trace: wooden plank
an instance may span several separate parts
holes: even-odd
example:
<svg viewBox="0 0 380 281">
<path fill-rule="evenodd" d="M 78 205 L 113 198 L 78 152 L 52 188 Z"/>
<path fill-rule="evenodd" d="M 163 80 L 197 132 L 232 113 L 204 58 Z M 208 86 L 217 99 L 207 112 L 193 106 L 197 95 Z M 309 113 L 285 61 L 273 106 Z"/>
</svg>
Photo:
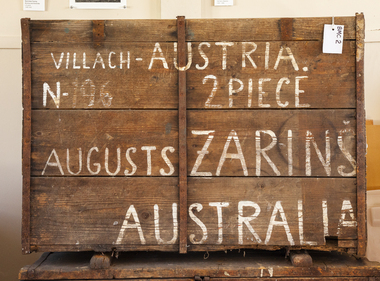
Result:
<svg viewBox="0 0 380 281">
<path fill-rule="evenodd" d="M 270 111 L 188 111 L 187 136 L 188 176 L 294 176 L 351 177 L 355 176 L 355 115 L 354 110 L 302 110 Z M 178 176 L 178 171 L 178 127 L 178 116 L 176 111 L 70 111 L 66 110 L 52 111 L 35 110 L 32 126 L 32 176 L 123 176 L 127 175 L 140 176 Z M 330 144 L 326 155 L 326 138 Z M 130 159 L 126 157 L 127 151 Z"/>
<path fill-rule="evenodd" d="M 188 173 L 192 176 L 275 176 L 307 176 L 330 177 L 355 176 L 355 132 L 356 126 L 354 110 L 295 110 L 273 111 L 269 110 L 253 111 L 206 111 L 190 110 L 188 114 Z M 326 157 L 326 139 L 329 143 L 327 153 L 330 157 Z M 319 149 L 320 156 L 316 156 Z"/>
<path fill-rule="evenodd" d="M 144 43 L 118 44 L 103 43 L 103 47 L 94 49 L 92 44 L 44 44 L 34 43 L 32 47 L 33 61 L 32 59 L 33 90 L 32 106 L 36 109 L 48 108 L 53 109 L 78 108 L 97 109 L 120 108 L 139 108 L 143 109 L 158 108 L 166 108 L 177 109 L 178 101 L 177 89 L 178 77 L 173 62 L 173 44 L 162 43 L 157 50 L 154 43 Z M 159 59 L 161 50 L 164 57 L 169 60 L 164 62 Z"/>
<path fill-rule="evenodd" d="M 356 214 L 355 179 L 345 179 L 271 178 L 267 179 L 249 178 L 189 178 L 189 197 L 188 206 L 191 210 L 187 236 L 190 250 L 201 242 L 204 250 L 212 250 L 220 245 L 229 245 L 237 248 L 251 245 L 274 246 L 272 245 L 289 246 L 292 239 L 294 246 L 306 245 L 311 241 L 316 246 L 325 244 L 325 236 L 336 236 L 340 239 L 356 239 L 356 228 L 350 214 Z M 66 246 L 65 250 L 95 250 L 98 244 L 103 251 L 132 249 L 139 250 L 150 248 L 159 250 L 174 251 L 179 248 L 177 242 L 178 236 L 172 233 L 178 233 L 176 219 L 173 215 L 173 208 L 176 215 L 179 195 L 176 178 L 68 178 L 40 177 L 32 179 L 32 244 L 42 249 Z M 262 242 L 256 240 L 246 225 L 250 224 Z M 256 212 L 254 206 L 259 206 L 260 210 L 254 219 L 250 217 Z M 279 225 L 286 220 L 290 234 L 286 234 L 284 224 Z M 204 226 L 203 230 L 196 221 L 193 216 L 198 218 Z M 239 215 L 248 221 L 239 223 Z M 208 236 L 202 241 L 205 229 L 207 229 Z M 348 204 L 352 206 L 350 210 L 343 209 Z M 218 207 L 223 212 L 218 215 Z"/>
<path fill-rule="evenodd" d="M 186 100 L 186 72 L 180 69 L 185 69 L 186 61 L 185 23 L 185 17 L 179 16 L 177 19 L 178 47 L 178 64 L 179 68 L 178 79 L 178 92 L 179 96 L 178 113 L 179 123 L 178 127 L 179 157 L 179 194 L 180 216 L 180 225 L 179 252 L 183 254 L 187 253 L 187 180 L 187 118 L 186 107 L 187 109 Z"/>
<path fill-rule="evenodd" d="M 21 19 L 22 37 L 22 46 L 23 80 L 23 131 L 22 154 L 22 173 L 23 177 L 22 200 L 22 253 L 27 254 L 31 252 L 30 245 L 30 186 L 31 164 L 31 98 L 31 93 L 32 89 L 31 85 L 32 81 L 31 74 L 31 59 L 30 36 L 30 19 L 26 18 Z"/>
<path fill-rule="evenodd" d="M 238 42 L 228 48 L 224 66 L 223 61 L 223 47 L 213 44 L 208 47 L 200 42 L 194 42 L 189 56 L 186 79 L 188 108 L 204 108 L 208 109 L 229 108 L 293 108 L 297 109 L 308 108 L 356 108 L 355 90 L 352 86 L 355 82 L 355 42 L 344 42 L 343 55 L 335 56 L 321 53 L 322 42 L 259 42 L 254 44 Z M 153 43 L 104 44 L 103 48 L 94 49 L 91 44 L 36 44 L 32 45 L 32 66 L 33 72 L 32 105 L 34 109 L 68 109 L 75 108 L 98 109 L 118 108 L 149 109 L 177 109 L 178 102 L 177 87 L 178 74 L 173 43 L 161 43 L 159 46 L 163 56 L 159 60 L 160 52 Z M 279 56 L 288 56 L 287 49 L 291 52 L 295 62 L 288 59 L 278 59 Z"/>
<path fill-rule="evenodd" d="M 358 234 L 358 243 L 357 252 L 358 256 L 365 256 L 367 236 L 366 209 L 366 145 L 365 112 L 364 105 L 365 107 L 364 98 L 364 34 L 365 30 L 364 15 L 362 14 L 356 14 L 356 88 L 357 108 L 356 112 L 357 126 L 357 155 L 361 155 L 357 161 L 357 200 L 358 212 L 357 214 L 359 219 L 357 228 Z"/>
<path fill-rule="evenodd" d="M 31 243 L 39 247 L 59 245 L 64 245 L 72 251 L 76 249 L 83 250 L 96 250 L 98 244 L 105 252 L 114 249 L 121 251 L 129 246 L 137 250 L 150 245 L 157 245 L 164 250 L 178 250 L 178 228 L 177 213 L 179 196 L 176 178 L 84 178 L 58 178 L 32 178 L 32 202 Z"/>
<path fill-rule="evenodd" d="M 266 19 L 203 19 L 202 20 L 192 19 L 187 20 L 187 41 L 204 41 L 208 42 L 215 41 L 266 41 L 281 40 L 281 19 L 272 18 Z M 326 18 L 295 18 L 293 22 L 293 27 L 292 40 L 311 40 L 322 41 L 323 29 L 323 24 L 331 24 L 332 18 L 324 17 Z M 355 40 L 355 21 L 354 17 L 335 17 L 335 24 L 340 24 L 345 25 L 345 40 Z"/>
<path fill-rule="evenodd" d="M 104 42 L 161 42 L 168 41 L 175 42 L 177 41 L 176 32 L 176 20 L 105 20 L 105 35 Z M 60 43 L 67 42 L 75 43 L 82 42 L 87 42 L 92 43 L 93 39 L 92 24 L 92 20 L 33 20 L 31 23 L 31 42 L 41 42 L 45 43 L 56 42 Z"/>
<path fill-rule="evenodd" d="M 204 260 L 204 253 L 191 253 L 184 255 L 173 253 L 142 252 L 124 253 L 119 256 L 109 270 L 96 271 L 90 269 L 89 264 L 91 253 L 53 253 L 45 263 L 37 269 L 35 278 L 28 278 L 24 271 L 21 280 L 46 280 L 61 279 L 68 280 L 72 279 L 79 280 L 107 280 L 111 279 L 126 280 L 134 280 L 170 279 L 190 278 L 194 281 L 194 274 L 200 274 L 209 277 L 213 280 L 228 280 L 238 278 L 245 281 L 260 278 L 266 280 L 280 279 L 289 280 L 305 280 L 319 278 L 325 280 L 358 280 L 376 279 L 380 272 L 379 263 L 370 262 L 338 253 L 313 253 L 314 267 L 299 268 L 292 266 L 288 260 L 284 258 L 283 252 L 257 251 L 236 251 L 224 253 L 211 253 L 208 259 Z"/>
<path fill-rule="evenodd" d="M 37 176 L 127 176 L 178 176 L 178 115 L 176 111 L 88 111 L 60 110 L 56 111 L 42 110 L 34 110 L 33 114 L 32 131 L 32 175 Z"/>
<path fill-rule="evenodd" d="M 204 70 L 198 68 L 206 65 L 204 56 L 194 48 L 192 64 L 188 71 L 187 85 L 188 103 L 189 108 L 219 109 L 224 108 L 250 108 L 254 109 L 289 108 L 301 109 L 306 108 L 355 108 L 356 103 L 353 85 L 355 80 L 355 42 L 345 42 L 342 56 L 332 56 L 321 52 L 322 42 L 270 42 L 270 44 L 259 42 L 253 46 L 243 42 L 239 42 L 228 47 L 226 60 L 223 66 L 222 47 L 212 45 L 208 48 L 204 45 L 202 49 L 207 57 L 209 63 Z M 294 59 L 294 64 L 289 60 L 283 61 L 278 59 L 279 54 L 285 55 L 285 47 L 292 51 Z M 256 45 L 256 50 L 250 55 L 251 61 L 241 54 L 253 50 Z M 331 65 L 337 66 L 332 69 Z M 299 89 L 302 93 L 298 94 Z"/>
<path fill-rule="evenodd" d="M 195 245 L 201 244 L 204 251 L 213 249 L 213 245 L 235 245 L 241 248 L 251 245 L 260 245 L 272 246 L 276 245 L 291 246 L 314 244 L 314 246 L 325 244 L 325 236 L 336 236 L 340 239 L 351 237 L 356 238 L 356 228 L 353 222 L 351 227 L 342 227 L 347 224 L 340 221 L 342 212 L 348 221 L 352 221 L 342 207 L 345 200 L 349 200 L 354 214 L 356 209 L 355 179 L 343 179 L 271 178 L 262 179 L 254 178 L 189 178 L 189 209 L 192 208 L 192 213 L 204 224 L 204 230 L 193 217 L 189 222 L 190 252 Z M 271 219 L 280 222 L 287 221 L 288 231 L 284 228 L 285 223 L 271 227 Z M 324 230 L 323 213 L 328 215 L 328 229 Z M 247 224 L 243 218 L 239 221 L 238 216 L 249 218 Z M 196 203 L 201 204 L 202 208 L 196 209 Z M 283 211 L 283 217 L 279 216 L 281 207 Z M 300 229 L 300 220 L 302 225 L 303 235 Z M 220 203 L 218 212 L 216 202 Z M 248 223 L 252 228 L 248 229 Z"/>
</svg>

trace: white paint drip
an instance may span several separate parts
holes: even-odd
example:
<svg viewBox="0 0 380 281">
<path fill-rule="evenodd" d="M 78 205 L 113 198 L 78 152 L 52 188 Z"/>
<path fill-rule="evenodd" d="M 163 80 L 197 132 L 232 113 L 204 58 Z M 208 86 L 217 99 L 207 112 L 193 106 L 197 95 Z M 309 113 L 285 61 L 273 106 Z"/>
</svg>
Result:
<svg viewBox="0 0 380 281">
<path fill-rule="evenodd" d="M 214 136 L 213 134 L 216 130 L 202 130 L 198 131 L 196 130 L 192 130 L 192 134 L 197 135 L 208 135 L 208 137 L 201 151 L 197 151 L 198 155 L 190 175 L 193 176 L 212 176 L 212 172 L 197 172 L 198 169 L 205 155 L 209 153 L 207 150 Z"/>
<path fill-rule="evenodd" d="M 276 201 L 275 207 L 274 207 L 270 221 L 267 232 L 265 242 L 263 243 L 267 244 L 270 240 L 274 226 L 280 226 L 284 227 L 287 237 L 288 240 L 290 245 L 295 245 L 293 238 L 291 234 L 290 230 L 283 208 L 281 204 L 281 201 Z M 275 220 L 278 212 L 280 214 L 282 221 L 277 221 Z"/>
<path fill-rule="evenodd" d="M 159 218 L 159 208 L 157 204 L 154 205 L 154 214 L 155 232 L 155 236 L 158 243 L 159 244 L 173 244 L 177 241 L 178 235 L 178 228 L 177 209 L 177 204 L 173 202 L 172 207 L 173 227 L 173 238 L 169 241 L 165 241 L 160 237 Z"/>
<path fill-rule="evenodd" d="M 168 147 L 164 147 L 161 152 L 161 155 L 163 159 L 168 166 L 169 168 L 169 172 L 165 172 L 165 171 L 162 167 L 160 170 L 160 174 L 164 176 L 169 176 L 173 174 L 175 170 L 173 165 L 172 164 L 170 160 L 167 156 L 167 154 L 166 154 L 168 150 L 172 153 L 174 153 L 175 149 L 175 148 L 171 146 L 166 146 Z"/>
<path fill-rule="evenodd" d="M 223 165 L 226 159 L 227 158 L 232 159 L 236 159 L 240 160 L 244 175 L 244 176 L 248 176 L 248 172 L 245 160 L 237 134 L 234 130 L 232 130 L 229 135 L 226 142 L 219 162 L 216 173 L 216 176 L 220 176 L 220 173 Z M 233 139 L 237 149 L 237 153 L 227 153 L 230 144 L 232 137 Z"/>
<path fill-rule="evenodd" d="M 128 209 L 124 220 L 117 239 L 115 244 L 120 244 L 123 240 L 125 235 L 124 233 L 126 229 L 137 229 L 140 238 L 141 244 L 146 244 L 146 241 L 143 235 L 143 233 L 136 210 L 134 206 L 135 205 L 130 205 L 129 209 Z M 132 224 L 128 222 L 131 215 L 133 216 L 134 222 L 133 224 Z"/>
<path fill-rule="evenodd" d="M 230 203 L 226 202 L 212 202 L 208 204 L 210 205 L 209 206 L 215 207 L 217 208 L 218 224 L 218 239 L 216 243 L 217 244 L 221 244 L 223 241 L 223 227 L 222 208 L 224 207 L 228 207 Z"/>
<path fill-rule="evenodd" d="M 277 176 L 280 176 L 281 174 L 277 167 L 269 157 L 266 152 L 273 148 L 276 144 L 277 142 L 277 138 L 274 132 L 270 130 L 257 130 L 255 134 L 256 134 L 255 141 L 256 139 L 256 176 L 260 176 L 261 172 L 261 155 L 263 156 L 273 170 Z M 263 133 L 270 135 L 272 139 L 271 143 L 266 147 L 265 148 L 261 148 L 261 138 L 260 134 Z"/>
<path fill-rule="evenodd" d="M 190 242 L 193 244 L 202 244 L 206 241 L 208 236 L 207 229 L 203 222 L 194 215 L 193 210 L 195 208 L 197 212 L 200 212 L 203 208 L 202 204 L 198 203 L 193 203 L 195 204 L 191 204 L 188 210 L 190 218 L 202 229 L 202 237 L 200 241 L 195 241 L 195 236 L 194 234 L 190 234 L 189 237 Z"/>
<path fill-rule="evenodd" d="M 250 201 L 240 201 L 238 204 L 238 228 L 239 244 L 243 244 L 243 224 L 245 224 L 248 229 L 255 238 L 257 243 L 262 243 L 262 241 L 258 235 L 254 230 L 250 222 L 251 221 L 258 217 L 261 211 L 260 206 L 254 202 Z M 255 210 L 254 214 L 246 217 L 242 215 L 244 215 L 244 207 L 253 207 Z"/>
</svg>

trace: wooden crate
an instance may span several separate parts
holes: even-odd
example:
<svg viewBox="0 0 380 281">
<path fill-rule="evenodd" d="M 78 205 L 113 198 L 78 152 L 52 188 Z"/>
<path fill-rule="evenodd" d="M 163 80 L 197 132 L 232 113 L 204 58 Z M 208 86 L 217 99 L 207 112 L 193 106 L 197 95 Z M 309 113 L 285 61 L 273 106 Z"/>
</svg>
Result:
<svg viewBox="0 0 380 281">
<path fill-rule="evenodd" d="M 201 253 L 189 253 L 185 255 L 174 253 L 163 253 L 129 252 L 121 253 L 118 259 L 113 259 L 113 263 L 106 269 L 97 269 L 91 268 L 91 253 L 87 252 L 81 253 L 46 253 L 33 265 L 22 268 L 19 275 L 19 280 L 116 280 L 165 280 L 228 281 L 233 280 L 238 281 L 259 280 L 327 280 L 376 281 L 380 280 L 380 264 L 376 262 L 370 262 L 366 260 L 358 260 L 345 254 L 321 252 L 310 252 L 314 262 L 313 266 L 294 267 L 284 253 L 254 250 L 240 251 L 235 250 L 231 252 L 210 252 L 208 257 Z"/>
<path fill-rule="evenodd" d="M 364 19 L 362 15 L 335 18 L 335 24 L 344 25 L 343 54 L 322 54 L 323 25 L 331 23 L 331 18 L 257 19 L 169 20 L 46 21 L 22 19 L 23 55 L 23 215 L 22 240 L 23 254 L 35 251 L 181 251 L 211 251 L 241 248 L 255 248 L 273 250 L 281 248 L 330 250 L 345 251 L 364 257 L 366 240 L 365 173 L 365 124 L 363 83 Z"/>
</svg>

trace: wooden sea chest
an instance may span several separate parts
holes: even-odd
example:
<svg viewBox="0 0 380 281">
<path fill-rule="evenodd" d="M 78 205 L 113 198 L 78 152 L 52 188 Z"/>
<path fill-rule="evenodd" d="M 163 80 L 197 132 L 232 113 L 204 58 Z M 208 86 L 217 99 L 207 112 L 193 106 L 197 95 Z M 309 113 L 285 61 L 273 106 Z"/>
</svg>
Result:
<svg viewBox="0 0 380 281">
<path fill-rule="evenodd" d="M 22 240 L 23 254 L 35 251 L 180 251 L 212 251 L 242 248 L 276 249 L 283 248 L 345 251 L 364 257 L 366 244 L 365 157 L 365 123 L 363 81 L 364 33 L 364 18 L 361 13 L 353 17 L 335 17 L 335 25 L 344 27 L 343 54 L 322 54 L 324 24 L 331 24 L 332 18 L 233 19 L 167 20 L 89 20 L 47 21 L 22 19 L 23 61 L 23 213 Z"/>
</svg>

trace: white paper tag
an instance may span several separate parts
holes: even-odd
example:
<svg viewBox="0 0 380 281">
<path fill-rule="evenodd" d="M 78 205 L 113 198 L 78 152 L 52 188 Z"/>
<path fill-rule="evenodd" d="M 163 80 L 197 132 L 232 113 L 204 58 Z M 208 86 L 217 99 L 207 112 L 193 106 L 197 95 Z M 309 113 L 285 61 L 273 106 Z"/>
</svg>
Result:
<svg viewBox="0 0 380 281">
<path fill-rule="evenodd" d="M 214 0 L 214 5 L 217 6 L 233 6 L 233 2 L 235 1 L 232 0 Z"/>
<path fill-rule="evenodd" d="M 336 25 L 326 24 L 324 25 L 323 46 L 323 53 L 340 54 L 342 54 L 343 44 L 343 39 L 344 25 Z"/>
<path fill-rule="evenodd" d="M 45 0 L 23 0 L 23 10 L 26 11 L 45 11 Z"/>
</svg>

